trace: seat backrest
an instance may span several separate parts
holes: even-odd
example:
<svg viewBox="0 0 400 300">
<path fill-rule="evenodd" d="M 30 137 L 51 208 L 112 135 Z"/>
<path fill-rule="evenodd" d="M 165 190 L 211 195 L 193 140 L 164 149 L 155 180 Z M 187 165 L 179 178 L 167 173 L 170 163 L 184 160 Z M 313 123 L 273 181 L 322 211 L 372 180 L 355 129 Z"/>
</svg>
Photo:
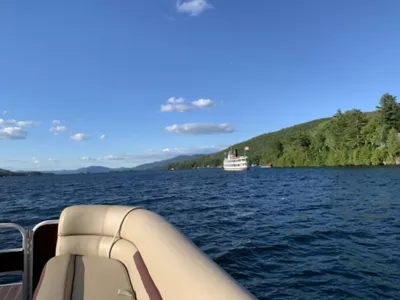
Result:
<svg viewBox="0 0 400 300">
<path fill-rule="evenodd" d="M 85 205 L 68 207 L 60 215 L 56 255 L 68 254 L 81 255 L 92 255 L 112 258 L 121 261 L 126 267 L 138 299 L 165 300 L 210 299 L 228 299 L 237 300 L 255 299 L 252 295 L 244 289 L 173 226 L 160 216 L 144 209 L 122 206 Z"/>
</svg>

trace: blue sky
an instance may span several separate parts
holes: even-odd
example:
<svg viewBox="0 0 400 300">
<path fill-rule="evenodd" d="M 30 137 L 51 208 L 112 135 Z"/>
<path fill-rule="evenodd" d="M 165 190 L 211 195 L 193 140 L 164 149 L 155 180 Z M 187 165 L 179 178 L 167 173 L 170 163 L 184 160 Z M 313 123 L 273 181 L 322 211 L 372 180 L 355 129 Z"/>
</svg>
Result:
<svg viewBox="0 0 400 300">
<path fill-rule="evenodd" d="M 3 0 L 0 7 L 0 168 L 49 170 L 95 165 L 116 166 L 131 166 L 184 153 L 206 153 L 260 134 L 317 118 L 331 116 L 339 108 L 345 110 L 355 108 L 372 111 L 385 91 L 400 96 L 400 1 L 338 0 L 332 1 L 310 0 L 254 0 L 250 1 L 196 0 L 187 1 L 165 0 L 141 1 L 128 0 L 112 1 L 98 0 L 76 1 L 25 1 Z"/>
</svg>

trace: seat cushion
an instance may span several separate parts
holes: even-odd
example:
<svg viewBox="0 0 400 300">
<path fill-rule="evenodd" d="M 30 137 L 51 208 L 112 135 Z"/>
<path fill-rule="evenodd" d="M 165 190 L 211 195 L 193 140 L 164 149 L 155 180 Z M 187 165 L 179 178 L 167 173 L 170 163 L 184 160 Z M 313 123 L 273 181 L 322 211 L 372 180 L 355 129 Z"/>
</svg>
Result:
<svg viewBox="0 0 400 300">
<path fill-rule="evenodd" d="M 43 271 L 42 276 L 36 291 L 34 299 L 41 300 L 64 300 L 68 299 L 77 300 L 99 300 L 128 299 L 126 300 L 136 299 L 125 266 L 120 262 L 116 260 L 102 257 L 90 256 L 76 256 L 67 254 L 52 258 L 46 265 Z"/>
</svg>

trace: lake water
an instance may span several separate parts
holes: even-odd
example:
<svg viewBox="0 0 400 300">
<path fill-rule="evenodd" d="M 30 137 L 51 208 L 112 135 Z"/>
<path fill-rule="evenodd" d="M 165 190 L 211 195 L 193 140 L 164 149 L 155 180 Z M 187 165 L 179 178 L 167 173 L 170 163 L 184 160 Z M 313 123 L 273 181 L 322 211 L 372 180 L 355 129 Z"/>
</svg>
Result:
<svg viewBox="0 0 400 300">
<path fill-rule="evenodd" d="M 143 206 L 160 214 L 175 225 L 230 274 L 260 299 L 400 299 L 400 168 L 324 168 L 318 169 L 254 169 L 241 173 L 232 173 L 217 169 L 182 171 L 169 171 L 36 177 L 16 177 L 0 178 L 0 221 L 12 221 L 30 227 L 43 220 L 56 218 L 64 207 L 76 204 L 122 204 Z M 15 245 L 0 235 L 0 249 Z"/>
</svg>

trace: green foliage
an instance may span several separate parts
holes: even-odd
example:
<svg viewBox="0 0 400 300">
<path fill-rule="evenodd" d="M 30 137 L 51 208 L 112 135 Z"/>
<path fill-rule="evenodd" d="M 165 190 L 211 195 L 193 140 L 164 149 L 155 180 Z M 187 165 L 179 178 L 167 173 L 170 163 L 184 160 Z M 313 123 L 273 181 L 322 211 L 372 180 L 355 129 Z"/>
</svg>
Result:
<svg viewBox="0 0 400 300">
<path fill-rule="evenodd" d="M 390 164 L 395 163 L 396 159 L 396 158 L 400 156 L 400 139 L 399 134 L 396 129 L 392 128 L 391 128 L 388 133 L 387 143 L 388 161 Z"/>
<path fill-rule="evenodd" d="M 2 169 L 0 169 L 0 177 L 11 176 L 39 176 L 43 175 L 42 173 L 38 172 L 13 172 L 8 170 Z"/>
<path fill-rule="evenodd" d="M 390 129 L 394 128 L 398 133 L 400 130 L 400 106 L 396 101 L 396 97 L 386 93 L 381 97 L 379 106 L 377 106 L 379 119 L 380 123 L 382 126 L 382 143 L 387 139 L 387 135 Z"/>
<path fill-rule="evenodd" d="M 381 98 L 380 105 L 375 113 L 364 113 L 357 109 L 344 112 L 340 110 L 331 118 L 320 119 L 283 129 L 276 132 L 264 134 L 231 147 L 241 150 L 247 145 L 250 149 L 248 157 L 250 164 L 265 165 L 271 162 L 277 167 L 333 166 L 349 166 L 372 165 L 393 164 L 400 155 L 400 105 L 396 101 L 396 97 L 385 93 Z M 169 166 L 177 169 L 213 167 L 222 166 L 225 150 L 215 154 L 175 164 Z"/>
</svg>

